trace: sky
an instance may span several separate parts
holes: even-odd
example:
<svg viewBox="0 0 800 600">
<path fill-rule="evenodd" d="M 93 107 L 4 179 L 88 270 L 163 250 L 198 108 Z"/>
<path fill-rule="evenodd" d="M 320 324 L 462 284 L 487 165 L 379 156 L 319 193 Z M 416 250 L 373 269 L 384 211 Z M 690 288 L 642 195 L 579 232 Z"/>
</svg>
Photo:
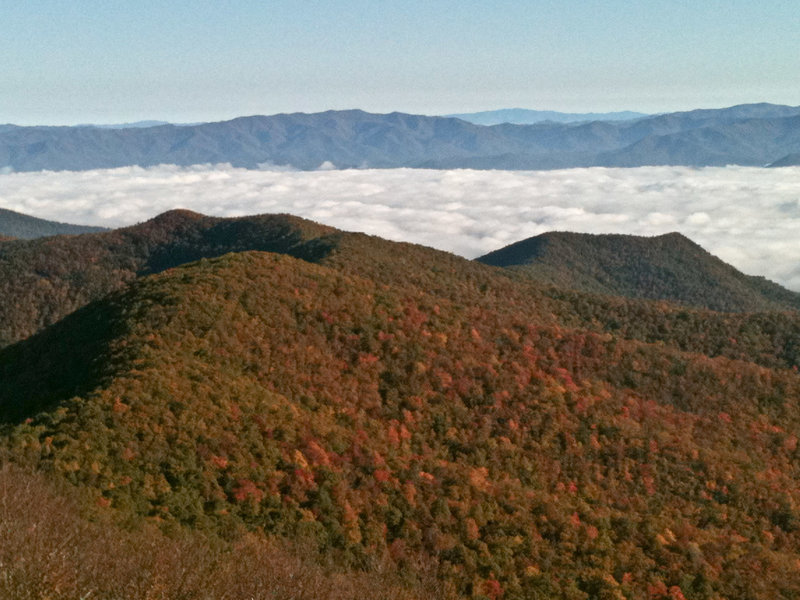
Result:
<svg viewBox="0 0 800 600">
<path fill-rule="evenodd" d="M 290 171 L 246 170 L 223 165 L 189 167 L 161 166 L 75 172 L 10 173 L 1 175 L 3 207 L 50 220 L 115 227 L 141 222 L 172 208 L 185 208 L 216 216 L 238 216 L 260 213 L 291 213 L 347 230 L 360 231 L 394 240 L 419 243 L 473 258 L 525 238 L 549 231 L 654 235 L 678 231 L 745 273 L 764 276 L 800 292 L 800 167 L 765 169 L 746 167 L 707 168 L 667 167 L 569 169 L 554 171 L 392 170 Z"/>
<path fill-rule="evenodd" d="M 759 102 L 800 105 L 800 18 L 795 0 L 535 0 L 529 1 L 423 0 L 235 1 L 184 0 L 127 2 L 104 0 L 0 0 L 0 123 L 43 124 L 116 123 L 150 119 L 186 122 L 220 120 L 244 115 L 354 108 L 378 112 L 441 114 L 515 107 L 580 112 L 622 110 L 661 112 Z"/>
</svg>

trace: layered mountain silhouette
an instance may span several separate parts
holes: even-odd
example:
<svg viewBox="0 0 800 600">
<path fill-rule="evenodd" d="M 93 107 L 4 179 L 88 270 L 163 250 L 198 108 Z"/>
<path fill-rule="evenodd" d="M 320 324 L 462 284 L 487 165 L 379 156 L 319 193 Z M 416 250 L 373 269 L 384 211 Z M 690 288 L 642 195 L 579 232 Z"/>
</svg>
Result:
<svg viewBox="0 0 800 600">
<path fill-rule="evenodd" d="M 4 460 L 75 485 L 101 515 L 231 536 L 240 527 L 252 530 L 250 536 L 306 538 L 333 569 L 369 568 L 379 556 L 409 581 L 433 572 L 442 598 L 792 598 L 800 594 L 800 578 L 792 567 L 800 556 L 797 473 L 800 429 L 800 312 L 721 313 L 683 305 L 560 288 L 518 269 L 491 266 L 424 247 L 341 231 L 282 214 L 224 220 L 175 210 L 142 224 L 113 232 L 0 244 L 5 346 L 0 352 L 0 449 Z M 606 242 L 625 253 L 639 247 L 660 289 L 676 284 L 660 267 L 685 262 L 687 271 L 703 268 L 713 288 L 715 273 L 737 278 L 683 237 L 609 240 L 553 234 L 551 242 L 599 253 Z M 612 286 L 642 286 L 622 260 Z M 571 277 L 597 276 L 595 257 Z M 533 252 L 510 247 L 510 255 L 531 257 Z M 191 579 L 191 569 L 173 575 Z"/>
<path fill-rule="evenodd" d="M 100 124 L 82 124 L 81 127 L 93 127 L 107 129 L 117 129 L 140 128 L 145 128 L 171 124 L 167 121 L 151 120 L 139 121 L 122 123 Z"/>
<path fill-rule="evenodd" d="M 800 166 L 800 152 L 789 154 L 773 162 L 768 165 L 770 167 L 777 167 Z"/>
<path fill-rule="evenodd" d="M 329 229 L 286 216 L 268 216 L 237 220 L 216 219 L 187 211 L 176 210 L 142 224 L 105 233 L 56 237 L 6 243 L 0 246 L 0 289 L 5 300 L 0 306 L 0 346 L 21 339 L 58 320 L 85 304 L 125 285 L 140 275 L 156 272 L 201 258 L 217 256 L 231 251 L 260 250 L 286 253 L 310 259 L 326 254 L 331 249 L 321 233 Z"/>
<path fill-rule="evenodd" d="M 133 165 L 229 163 L 237 167 L 256 168 L 273 165 L 311 170 L 329 162 L 338 168 L 381 168 L 406 167 L 502 169 L 539 169 L 600 166 L 682 165 L 701 166 L 730 164 L 764 166 L 800 150 L 800 107 L 756 104 L 720 109 L 673 113 L 630 120 L 483 126 L 452 118 L 401 114 L 372 114 L 357 110 L 244 117 L 224 122 L 182 126 L 168 125 L 140 128 L 106 129 L 94 127 L 0 127 L 0 168 L 22 171 L 109 168 Z"/>
<path fill-rule="evenodd" d="M 650 116 L 644 113 L 629 111 L 623 111 L 600 113 L 568 113 L 555 111 L 522 109 L 516 108 L 512 109 L 505 109 L 445 115 L 449 117 L 458 118 L 479 125 L 494 125 L 506 123 L 515 124 L 531 124 L 545 122 L 568 123 L 576 123 L 594 121 L 615 121 L 635 119 Z"/>
<path fill-rule="evenodd" d="M 60 235 L 71 235 L 102 231 L 106 229 L 100 227 L 77 225 L 63 223 L 41 219 L 6 209 L 0 208 L 0 237 L 9 238 L 31 239 L 41 237 Z"/>
<path fill-rule="evenodd" d="M 745 275 L 707 252 L 698 245 L 679 233 L 673 233 L 650 238 L 615 234 L 599 235 L 556 232 L 539 235 L 511 245 L 476 259 L 483 263 L 515 269 L 539 281 L 548 282 L 560 287 L 598 293 L 636 298 L 660 299 L 722 311 L 800 310 L 800 294 L 788 290 L 763 278 Z"/>
<path fill-rule="evenodd" d="M 0 347 L 26 338 L 92 301 L 121 288 L 137 278 L 200 259 L 220 256 L 226 253 L 256 250 L 284 254 L 325 265 L 344 264 L 370 279 L 387 272 L 395 280 L 429 288 L 455 300 L 458 296 L 458 277 L 437 281 L 436 272 L 444 266 L 482 287 L 500 290 L 523 303 L 522 295 L 535 296 L 555 314 L 571 315 L 590 297 L 593 304 L 606 304 L 601 322 L 616 323 L 615 313 L 632 308 L 612 307 L 602 295 L 630 298 L 630 305 L 660 313 L 676 312 L 657 305 L 638 303 L 634 299 L 665 299 L 706 311 L 697 314 L 710 322 L 732 318 L 706 312 L 712 310 L 742 312 L 791 310 L 798 308 L 798 295 L 762 278 L 745 276 L 677 233 L 655 238 L 554 233 L 522 241 L 472 262 L 419 245 L 393 243 L 374 237 L 341 231 L 289 215 L 265 215 L 236 218 L 209 217 L 187 210 L 174 210 L 135 226 L 93 234 L 18 241 L 0 246 L 0 290 L 7 301 L 0 305 Z M 572 298 L 570 289 L 588 293 Z M 507 267 L 500 272 L 487 265 Z"/>
</svg>

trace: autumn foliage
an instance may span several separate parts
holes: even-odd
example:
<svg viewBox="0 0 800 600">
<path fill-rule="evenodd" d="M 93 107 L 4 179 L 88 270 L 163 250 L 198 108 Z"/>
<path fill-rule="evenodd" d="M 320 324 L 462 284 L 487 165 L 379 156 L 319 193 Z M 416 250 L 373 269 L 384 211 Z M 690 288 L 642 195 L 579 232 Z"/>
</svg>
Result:
<svg viewBox="0 0 800 600">
<path fill-rule="evenodd" d="M 794 369 L 797 315 L 724 315 L 668 305 L 603 297 L 542 287 L 515 276 L 426 249 L 345 235 L 317 263 L 268 252 L 244 252 L 208 259 L 141 278 L 0 353 L 0 405 L 5 423 L 1 442 L 9 460 L 78 487 L 94 510 L 112 519 L 129 518 L 216 538 L 241 529 L 273 539 L 304 539 L 342 572 L 374 573 L 388 563 L 415 590 L 433 568 L 442 594 L 478 598 L 658 599 L 789 598 L 800 596 L 800 472 L 800 377 Z"/>
</svg>

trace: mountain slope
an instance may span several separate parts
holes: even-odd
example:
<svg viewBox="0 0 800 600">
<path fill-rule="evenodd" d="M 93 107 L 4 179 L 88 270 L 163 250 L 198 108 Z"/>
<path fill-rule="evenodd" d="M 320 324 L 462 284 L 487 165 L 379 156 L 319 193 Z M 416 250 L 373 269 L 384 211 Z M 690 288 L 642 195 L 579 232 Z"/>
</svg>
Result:
<svg viewBox="0 0 800 600">
<path fill-rule="evenodd" d="M 103 227 L 97 227 L 67 224 L 41 219 L 6 209 L 0 208 L 0 237 L 27 239 L 59 235 L 71 235 L 104 231 Z"/>
<path fill-rule="evenodd" d="M 779 167 L 800 166 L 800 153 L 793 153 L 785 156 L 775 161 L 768 165 L 770 167 Z"/>
<path fill-rule="evenodd" d="M 316 556 L 302 540 L 277 539 L 251 533 L 227 531 L 225 540 L 206 532 L 174 527 L 169 531 L 160 530 L 156 522 L 115 523 L 113 513 L 101 506 L 87 507 L 81 490 L 40 473 L 31 473 L 4 461 L 0 474 L 0 502 L 2 523 L 0 553 L 3 575 L 0 579 L 0 597 L 17 600 L 70 600 L 90 598 L 137 600 L 214 600 L 291 598 L 295 600 L 395 600 L 444 599 L 432 575 L 416 582 L 402 580 L 387 560 L 366 572 L 362 569 L 331 569 L 329 557 Z"/>
<path fill-rule="evenodd" d="M 673 233 L 650 238 L 626 235 L 599 235 L 555 232 L 544 234 L 518 242 L 477 259 L 485 264 L 513 268 L 535 279 L 565 288 L 636 298 L 661 299 L 721 311 L 800 310 L 800 295 L 762 278 L 745 275 L 710 254 L 684 236 Z"/>
<path fill-rule="evenodd" d="M 139 225 L 107 233 L 12 242 L 0 244 L 0 290 L 6 302 L 0 303 L 0 348 L 25 338 L 112 291 L 121 289 L 138 277 L 196 260 L 244 250 L 264 250 L 289 254 L 386 285 L 421 288 L 455 302 L 467 296 L 489 311 L 517 311 L 529 305 L 529 319 L 572 327 L 581 327 L 643 341 L 666 343 L 680 349 L 753 361 L 769 367 L 800 365 L 800 317 L 795 313 L 722 314 L 656 302 L 567 291 L 540 283 L 522 273 L 492 267 L 418 245 L 396 243 L 361 234 L 347 233 L 287 215 L 267 215 L 229 219 L 212 218 L 187 211 L 171 211 Z M 715 293 L 706 285 L 705 294 Z"/>
<path fill-rule="evenodd" d="M 142 224 L 109 232 L 73 237 L 57 237 L 4 243 L 0 247 L 0 290 L 5 301 L 0 304 L 0 347 L 23 338 L 60 319 L 90 301 L 122 287 L 139 275 L 163 270 L 190 261 L 240 250 L 271 250 L 311 258 L 330 251 L 324 239 L 305 245 L 307 239 L 316 239 L 332 229 L 283 215 L 228 220 L 211 218 L 188 211 L 176 210 Z"/>
<path fill-rule="evenodd" d="M 383 275 L 373 280 L 346 267 L 345 246 L 327 256 L 344 262 L 325 266 L 271 253 L 245 252 L 202 261 L 146 277 L 0 353 L 0 412 L 7 423 L 2 441 L 13 460 L 50 472 L 88 489 L 102 506 L 203 529 L 227 529 L 239 522 L 285 536 L 302 532 L 341 561 L 360 564 L 386 552 L 403 572 L 413 573 L 415 552 L 436 560 L 440 577 L 462 596 L 599 598 L 606 597 L 791 598 L 800 593 L 800 580 L 790 567 L 800 556 L 796 527 L 800 378 L 796 372 L 700 355 L 557 325 L 536 302 L 514 305 L 507 294 L 491 299 L 460 272 L 450 272 L 447 261 L 433 264 L 442 290 L 461 285 L 456 301 L 414 282 L 415 256 L 396 252 Z"/>
<path fill-rule="evenodd" d="M 598 154 L 596 164 L 603 166 L 630 167 L 648 164 L 725 166 L 730 164 L 764 166 L 789 152 L 797 152 L 800 145 L 800 116 L 795 115 L 777 118 L 751 118 L 729 121 L 709 120 L 692 129 L 643 138 L 627 147 Z"/>
<path fill-rule="evenodd" d="M 479 152 L 497 152 L 506 146 L 493 131 L 458 120 L 401 114 L 376 115 L 354 110 L 319 113 L 244 117 L 225 122 L 183 126 L 166 125 L 152 128 L 110 130 L 87 127 L 82 128 L 54 127 L 14 128 L 0 134 L 0 165 L 7 164 L 16 170 L 109 168 L 134 164 L 145 166 L 165 163 L 181 165 L 228 162 L 236 166 L 256 169 L 261 163 L 271 163 L 313 170 L 329 160 L 339 167 L 357 167 L 366 164 L 376 167 L 391 167 L 413 164 L 426 157 L 469 155 Z"/>
<path fill-rule="evenodd" d="M 523 169 L 673 164 L 691 166 L 737 164 L 762 166 L 800 151 L 800 107 L 753 104 L 720 109 L 664 114 L 633 120 L 481 126 L 453 118 L 419 116 L 400 113 L 372 114 L 357 110 L 244 117 L 225 122 L 118 129 L 87 127 L 0 127 L 0 167 L 19 171 L 109 168 L 133 165 L 229 163 L 237 167 L 257 168 L 261 165 L 287 165 L 301 169 L 315 169 L 328 162 L 339 168 L 391 168 L 398 167 Z"/>
</svg>

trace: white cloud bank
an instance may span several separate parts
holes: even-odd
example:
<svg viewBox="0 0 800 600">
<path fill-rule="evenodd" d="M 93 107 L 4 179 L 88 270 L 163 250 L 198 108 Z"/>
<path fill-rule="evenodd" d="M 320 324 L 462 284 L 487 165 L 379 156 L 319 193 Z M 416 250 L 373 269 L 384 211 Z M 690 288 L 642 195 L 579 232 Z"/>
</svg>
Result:
<svg viewBox="0 0 800 600">
<path fill-rule="evenodd" d="M 288 212 L 347 230 L 362 231 L 387 238 L 424 244 L 472 258 L 530 236 L 553 230 L 650 235 L 679 231 L 746 273 L 764 276 L 800 292 L 800 168 L 767 169 L 735 167 L 718 168 L 648 167 L 632 169 L 597 168 L 531 172 L 409 169 L 299 172 L 236 169 L 226 165 L 183 168 L 167 166 L 74 172 L 0 173 L 0 207 L 48 219 L 83 224 L 122 226 L 146 220 L 165 210 L 180 207 L 219 217 L 263 213 Z"/>
</svg>

